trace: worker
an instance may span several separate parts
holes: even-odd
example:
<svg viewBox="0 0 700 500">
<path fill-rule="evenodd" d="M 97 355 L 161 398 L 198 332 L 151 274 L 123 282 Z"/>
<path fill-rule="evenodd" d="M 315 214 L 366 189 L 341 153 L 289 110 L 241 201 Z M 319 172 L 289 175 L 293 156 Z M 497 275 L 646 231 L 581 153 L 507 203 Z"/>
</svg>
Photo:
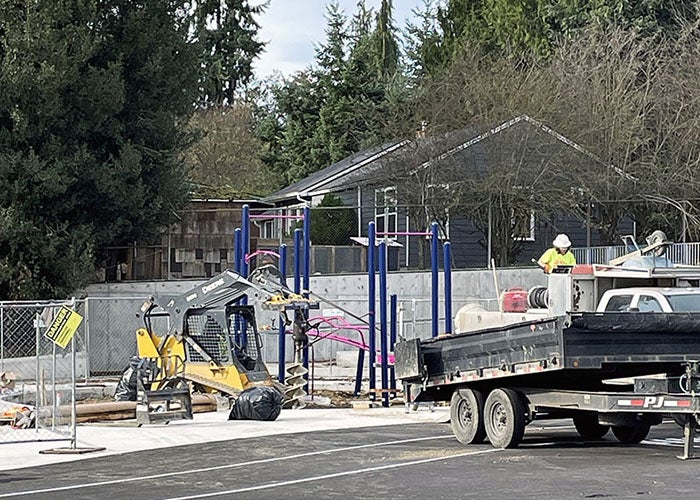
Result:
<svg viewBox="0 0 700 500">
<path fill-rule="evenodd" d="M 544 252 L 537 263 L 546 273 L 550 273 L 555 267 L 563 265 L 568 266 L 572 266 L 576 264 L 576 258 L 570 250 L 572 243 L 566 234 L 558 234 L 553 242 L 553 247 Z"/>
</svg>

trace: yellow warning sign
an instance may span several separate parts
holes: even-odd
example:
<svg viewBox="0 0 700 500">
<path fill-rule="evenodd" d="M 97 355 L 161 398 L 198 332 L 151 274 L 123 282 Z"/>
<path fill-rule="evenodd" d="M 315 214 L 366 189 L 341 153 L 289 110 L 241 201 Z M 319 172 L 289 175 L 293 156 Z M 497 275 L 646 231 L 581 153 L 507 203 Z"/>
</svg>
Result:
<svg viewBox="0 0 700 500">
<path fill-rule="evenodd" d="M 58 313 L 45 334 L 46 337 L 62 348 L 65 348 L 71 340 L 82 321 L 83 317 L 79 314 L 66 306 L 62 306 Z"/>
</svg>

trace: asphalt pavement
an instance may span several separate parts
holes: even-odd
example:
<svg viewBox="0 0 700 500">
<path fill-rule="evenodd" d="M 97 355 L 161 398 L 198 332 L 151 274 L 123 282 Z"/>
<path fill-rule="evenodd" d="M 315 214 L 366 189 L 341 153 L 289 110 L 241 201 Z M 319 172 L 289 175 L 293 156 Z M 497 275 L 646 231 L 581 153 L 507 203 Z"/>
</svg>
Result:
<svg viewBox="0 0 700 500">
<path fill-rule="evenodd" d="M 671 422 L 653 428 L 649 438 L 637 445 L 622 445 L 609 435 L 599 441 L 582 441 L 569 420 L 535 422 L 528 426 L 523 443 L 517 449 L 499 450 L 486 444 L 463 446 L 453 438 L 442 407 L 433 413 L 424 408 L 406 415 L 400 408 L 360 410 L 289 410 L 264 431 L 252 429 L 261 422 L 219 422 L 201 418 L 191 422 L 173 422 L 168 426 L 123 427 L 112 435 L 109 426 L 100 426 L 91 438 L 114 447 L 111 451 L 74 461 L 8 469 L 0 472 L 0 498 L 128 498 L 151 499 L 218 498 L 292 499 L 313 497 L 374 499 L 457 498 L 697 498 L 699 462 L 676 459 L 682 450 L 681 429 Z M 119 432 L 126 443 L 113 442 Z"/>
</svg>

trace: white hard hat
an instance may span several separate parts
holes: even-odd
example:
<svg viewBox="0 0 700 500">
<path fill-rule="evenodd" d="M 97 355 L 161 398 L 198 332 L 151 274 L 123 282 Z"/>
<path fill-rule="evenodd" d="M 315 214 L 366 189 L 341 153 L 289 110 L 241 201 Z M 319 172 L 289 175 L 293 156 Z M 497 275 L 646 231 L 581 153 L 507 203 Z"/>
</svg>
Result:
<svg viewBox="0 0 700 500">
<path fill-rule="evenodd" d="M 558 234 L 560 235 L 557 235 L 553 242 L 553 246 L 557 248 L 568 248 L 572 246 L 572 244 L 567 235 L 563 234 Z"/>
</svg>

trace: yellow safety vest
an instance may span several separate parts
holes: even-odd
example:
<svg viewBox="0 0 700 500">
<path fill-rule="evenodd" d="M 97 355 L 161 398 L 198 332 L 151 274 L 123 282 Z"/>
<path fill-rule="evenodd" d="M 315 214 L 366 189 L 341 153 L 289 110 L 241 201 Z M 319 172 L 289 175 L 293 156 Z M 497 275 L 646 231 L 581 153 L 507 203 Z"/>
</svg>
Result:
<svg viewBox="0 0 700 500">
<path fill-rule="evenodd" d="M 569 250 L 563 255 L 555 248 L 550 248 L 541 257 L 539 262 L 543 262 L 547 266 L 547 270 L 550 271 L 554 268 L 560 265 L 567 265 L 571 266 L 576 265 L 576 260 L 574 254 Z"/>
</svg>

